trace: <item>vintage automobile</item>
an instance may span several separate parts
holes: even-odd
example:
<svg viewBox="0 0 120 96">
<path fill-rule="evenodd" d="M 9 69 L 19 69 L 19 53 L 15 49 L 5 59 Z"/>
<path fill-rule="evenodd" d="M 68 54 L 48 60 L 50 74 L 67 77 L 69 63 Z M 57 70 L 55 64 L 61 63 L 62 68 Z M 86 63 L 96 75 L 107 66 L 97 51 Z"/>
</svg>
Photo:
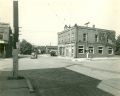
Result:
<svg viewBox="0 0 120 96">
<path fill-rule="evenodd" d="M 51 56 L 57 56 L 57 51 L 55 50 L 51 50 L 50 53 Z"/>
<path fill-rule="evenodd" d="M 37 53 L 36 52 L 32 52 L 31 55 L 31 59 L 37 59 Z"/>
</svg>

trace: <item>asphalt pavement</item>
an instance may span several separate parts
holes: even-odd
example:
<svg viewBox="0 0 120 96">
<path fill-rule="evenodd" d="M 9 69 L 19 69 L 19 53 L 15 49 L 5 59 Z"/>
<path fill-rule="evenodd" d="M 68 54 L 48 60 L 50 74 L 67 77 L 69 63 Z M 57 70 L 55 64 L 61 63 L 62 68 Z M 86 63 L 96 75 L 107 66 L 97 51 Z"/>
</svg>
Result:
<svg viewBox="0 0 120 96">
<path fill-rule="evenodd" d="M 30 80 L 35 90 L 37 96 L 113 96 L 113 95 L 97 88 L 98 85 L 101 81 L 97 79 L 95 79 L 91 77 L 83 75 L 84 74 L 77 73 L 73 71 L 69 70 L 65 68 L 47 68 L 45 69 L 36 69 L 20 71 L 20 75 L 25 76 L 27 76 Z"/>
</svg>

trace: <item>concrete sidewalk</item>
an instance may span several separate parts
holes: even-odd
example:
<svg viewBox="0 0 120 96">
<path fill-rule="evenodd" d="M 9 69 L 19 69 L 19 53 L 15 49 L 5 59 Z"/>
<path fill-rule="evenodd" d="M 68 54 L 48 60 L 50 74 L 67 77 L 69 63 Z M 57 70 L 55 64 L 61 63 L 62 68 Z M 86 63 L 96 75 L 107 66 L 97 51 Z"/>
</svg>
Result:
<svg viewBox="0 0 120 96">
<path fill-rule="evenodd" d="M 99 88 L 114 95 L 115 96 L 120 96 L 120 58 L 112 57 L 114 58 L 93 58 L 92 60 L 90 59 L 73 59 L 72 61 L 76 62 L 80 62 L 79 63 L 69 66 L 65 67 L 68 69 L 76 72 L 81 73 L 88 76 L 101 80 L 103 81 L 98 85 L 98 89 Z"/>
<path fill-rule="evenodd" d="M 103 90 L 112 94 L 116 96 L 120 96 L 120 78 L 112 78 L 114 79 L 103 80 L 98 86 L 99 89 Z"/>
<path fill-rule="evenodd" d="M 28 89 L 26 83 L 26 81 L 24 80 L 0 80 L 0 96 L 35 96 L 35 94 L 31 94 Z"/>
<path fill-rule="evenodd" d="M 35 96 L 35 93 L 30 93 L 28 87 L 26 80 L 26 79 L 13 80 L 11 77 L 11 72 L 6 71 L 2 71 L 0 75 L 0 96 Z"/>
</svg>

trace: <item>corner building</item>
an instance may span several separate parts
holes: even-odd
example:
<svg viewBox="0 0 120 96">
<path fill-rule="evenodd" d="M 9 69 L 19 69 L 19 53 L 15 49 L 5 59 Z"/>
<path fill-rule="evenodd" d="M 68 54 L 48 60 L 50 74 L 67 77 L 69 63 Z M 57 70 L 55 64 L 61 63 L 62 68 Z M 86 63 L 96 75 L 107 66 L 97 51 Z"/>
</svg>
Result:
<svg viewBox="0 0 120 96">
<path fill-rule="evenodd" d="M 11 34 L 12 36 L 12 31 L 10 25 L 7 23 L 1 23 L 0 21 L 0 58 L 5 58 L 12 57 L 12 37 Z"/>
<path fill-rule="evenodd" d="M 107 57 L 112 56 L 114 55 L 115 45 L 115 31 L 111 30 L 102 29 L 98 28 L 95 28 L 95 26 L 91 27 L 79 26 L 76 24 L 72 27 L 65 25 L 64 30 L 64 31 L 58 33 L 58 55 L 67 57 L 80 58 L 86 58 L 88 53 L 88 58 L 99 57 Z"/>
</svg>

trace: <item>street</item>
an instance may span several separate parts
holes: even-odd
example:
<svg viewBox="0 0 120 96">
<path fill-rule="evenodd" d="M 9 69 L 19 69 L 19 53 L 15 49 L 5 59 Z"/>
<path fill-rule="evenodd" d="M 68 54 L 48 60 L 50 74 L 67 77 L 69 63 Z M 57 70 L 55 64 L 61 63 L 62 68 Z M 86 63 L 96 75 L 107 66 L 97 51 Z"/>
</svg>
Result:
<svg viewBox="0 0 120 96">
<path fill-rule="evenodd" d="M 60 59 L 56 57 L 44 56 L 40 56 L 39 54 L 38 59 L 31 59 L 30 56 L 26 58 L 20 58 L 19 61 L 19 70 L 23 70 L 36 69 L 52 68 L 55 68 L 64 67 L 75 63 L 70 61 L 72 60 L 67 59 L 69 60 L 65 59 Z M 12 64 L 13 64 L 12 58 L 8 58 L 10 59 L 6 59 L 0 60 L 0 70 L 9 71 L 11 71 L 13 66 Z"/>
<path fill-rule="evenodd" d="M 119 57 L 111 58 L 100 58 L 102 59 L 98 58 L 98 59 L 96 58 L 92 60 L 87 60 L 82 58 L 78 59 L 78 61 L 75 60 L 70 58 L 60 57 L 52 57 L 48 55 L 40 55 L 39 54 L 38 59 L 31 59 L 30 56 L 20 58 L 19 61 L 19 70 L 25 70 L 34 69 L 38 69 L 55 68 L 59 68 L 63 67 L 76 72 L 81 73 L 94 78 L 101 80 L 109 79 L 114 78 L 120 78 L 120 67 L 119 63 L 120 61 Z M 11 62 L 13 62 L 12 58 L 7 58 L 9 59 L 0 59 L 0 70 L 3 71 L 12 71 L 13 63 Z"/>
</svg>

